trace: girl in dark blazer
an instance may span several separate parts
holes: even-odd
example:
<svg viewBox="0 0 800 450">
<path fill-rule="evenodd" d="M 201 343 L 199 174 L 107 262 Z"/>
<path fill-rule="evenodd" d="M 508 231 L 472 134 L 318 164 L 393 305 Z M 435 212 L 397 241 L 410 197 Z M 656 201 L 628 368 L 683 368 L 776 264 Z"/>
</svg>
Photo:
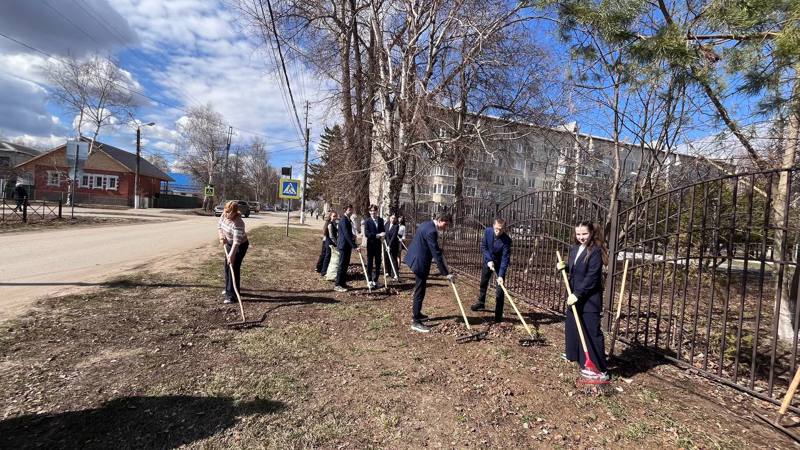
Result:
<svg viewBox="0 0 800 450">
<path fill-rule="evenodd" d="M 590 358 L 602 373 L 597 374 L 585 369 L 585 357 L 578 334 L 572 308 L 568 308 L 566 313 L 565 354 L 567 360 L 579 362 L 583 377 L 607 379 L 604 340 L 601 324 L 603 288 L 602 278 L 604 265 L 608 264 L 608 256 L 604 244 L 600 226 L 584 220 L 575 227 L 575 236 L 576 244 L 570 248 L 568 261 L 557 266 L 558 270 L 567 269 L 572 293 L 567 302 L 568 306 L 575 305 L 583 326 Z"/>
</svg>

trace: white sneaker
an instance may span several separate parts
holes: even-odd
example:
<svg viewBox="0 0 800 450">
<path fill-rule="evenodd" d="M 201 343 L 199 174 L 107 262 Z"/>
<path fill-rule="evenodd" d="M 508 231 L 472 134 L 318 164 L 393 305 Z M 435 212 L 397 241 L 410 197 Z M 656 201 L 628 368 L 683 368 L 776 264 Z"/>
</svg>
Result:
<svg viewBox="0 0 800 450">
<path fill-rule="evenodd" d="M 375 288 L 376 287 L 376 283 L 374 281 L 370 281 L 369 283 L 369 287 L 371 288 Z"/>
<path fill-rule="evenodd" d="M 410 328 L 414 331 L 422 333 L 429 333 L 431 329 L 420 322 L 413 322 Z"/>
</svg>

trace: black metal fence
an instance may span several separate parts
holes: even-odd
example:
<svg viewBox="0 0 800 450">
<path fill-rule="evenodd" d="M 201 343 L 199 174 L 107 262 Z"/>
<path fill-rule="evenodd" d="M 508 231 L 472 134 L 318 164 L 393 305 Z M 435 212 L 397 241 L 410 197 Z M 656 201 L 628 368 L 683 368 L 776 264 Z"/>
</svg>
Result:
<svg viewBox="0 0 800 450">
<path fill-rule="evenodd" d="M 679 188 L 654 197 L 621 211 L 615 219 L 619 231 L 612 239 L 611 282 L 606 291 L 619 292 L 624 259 L 630 260 L 627 287 L 622 303 L 620 333 L 622 341 L 656 350 L 672 361 L 695 369 L 711 377 L 761 398 L 773 401 L 784 392 L 797 366 L 798 340 L 798 246 L 800 242 L 800 214 L 797 209 L 800 191 L 797 175 L 800 169 L 783 170 L 728 176 Z M 617 308 L 617 300 L 609 297 L 609 307 Z"/>
<path fill-rule="evenodd" d="M 516 295 L 536 307 L 563 314 L 566 296 L 560 277 L 554 270 L 556 249 L 564 254 L 573 241 L 574 225 L 584 219 L 607 225 L 610 260 L 606 282 L 606 329 L 610 329 L 615 310 L 621 306 L 620 340 L 630 345 L 643 346 L 680 365 L 691 368 L 711 378 L 773 403 L 785 392 L 798 364 L 800 272 L 797 268 L 800 249 L 800 168 L 725 176 L 674 189 L 641 202 L 608 216 L 606 207 L 580 196 L 560 191 L 541 191 L 521 196 L 503 205 L 468 198 L 460 206 L 402 205 L 412 231 L 414 222 L 430 218 L 438 207 L 454 213 L 454 226 L 441 237 L 448 264 L 473 279 L 479 276 L 482 262 L 479 247 L 484 231 L 497 216 L 507 219 L 507 230 L 513 240 L 511 269 L 507 275 L 507 284 Z M 624 298 L 618 298 L 625 259 L 630 261 Z"/>
<path fill-rule="evenodd" d="M 26 223 L 60 219 L 62 218 L 62 202 L 48 202 L 44 200 L 26 201 L 19 204 L 16 200 L 12 200 L 0 199 L 0 223 L 6 223 L 21 222 Z"/>
</svg>

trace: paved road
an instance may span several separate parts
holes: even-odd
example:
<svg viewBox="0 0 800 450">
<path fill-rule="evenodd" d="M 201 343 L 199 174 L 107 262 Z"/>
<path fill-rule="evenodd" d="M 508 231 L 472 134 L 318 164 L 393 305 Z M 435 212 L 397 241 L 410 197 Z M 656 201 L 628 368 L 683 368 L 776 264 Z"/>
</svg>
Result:
<svg viewBox="0 0 800 450">
<path fill-rule="evenodd" d="M 142 213 L 130 211 L 126 214 L 142 214 L 179 219 L 174 221 L 21 233 L 0 234 L 0 246 L 3 250 L 0 259 L 0 321 L 20 315 L 38 298 L 65 294 L 96 285 L 106 279 L 209 244 L 215 242 L 217 218 L 209 217 L 165 214 L 160 211 L 150 210 Z M 265 225 L 285 225 L 285 213 L 267 213 L 252 216 L 244 221 L 249 229 Z M 311 221 L 310 226 L 321 226 L 321 222 Z"/>
</svg>

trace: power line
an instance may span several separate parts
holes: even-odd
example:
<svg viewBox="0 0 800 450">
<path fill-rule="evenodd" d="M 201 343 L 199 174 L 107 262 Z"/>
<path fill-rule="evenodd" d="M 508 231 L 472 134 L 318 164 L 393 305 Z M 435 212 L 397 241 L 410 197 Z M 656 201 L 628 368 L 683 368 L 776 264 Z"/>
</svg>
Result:
<svg viewBox="0 0 800 450">
<path fill-rule="evenodd" d="M 191 112 L 184 108 L 173 103 L 158 99 L 154 97 L 115 80 L 105 79 L 115 85 L 126 90 L 131 93 L 139 95 L 163 106 L 169 107 L 184 113 L 188 115 Z M 0 32 L 0 36 L 32 51 L 61 62 L 66 63 L 64 59 L 56 56 L 20 40 Z M 243 129 L 227 123 L 222 123 L 222 125 L 231 126 L 236 130 L 263 137 L 270 142 L 272 137 L 262 133 Z M 39 83 L 33 81 L 19 76 L 11 72 L 7 72 L 18 78 L 34 83 L 38 85 Z M 287 140 L 281 142 L 297 142 L 294 140 Z"/>
<path fill-rule="evenodd" d="M 267 3 L 273 32 L 275 36 L 276 46 L 285 80 L 291 102 L 292 108 L 298 128 L 302 133 L 302 128 L 301 123 L 292 91 L 280 42 L 270 0 L 267 0 Z M 258 0 L 262 15 L 266 21 L 266 16 L 264 12 L 263 4 L 262 0 Z"/>
</svg>

